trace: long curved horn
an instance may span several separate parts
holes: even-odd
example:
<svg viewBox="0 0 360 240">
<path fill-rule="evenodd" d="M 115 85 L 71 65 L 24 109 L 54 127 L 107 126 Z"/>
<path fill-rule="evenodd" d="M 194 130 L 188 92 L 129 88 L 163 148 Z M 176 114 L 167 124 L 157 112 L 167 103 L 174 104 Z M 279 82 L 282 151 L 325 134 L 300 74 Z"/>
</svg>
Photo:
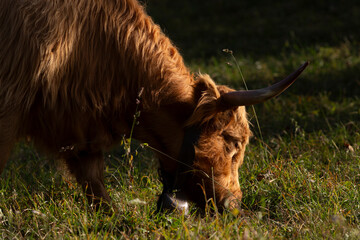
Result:
<svg viewBox="0 0 360 240">
<path fill-rule="evenodd" d="M 227 107 L 244 106 L 252 105 L 263 102 L 278 95 L 288 88 L 296 79 L 303 71 L 307 66 L 310 62 L 305 62 L 301 67 L 281 81 L 269 87 L 255 90 L 247 90 L 230 92 L 225 94 L 221 95 L 220 100 L 222 105 Z"/>
</svg>

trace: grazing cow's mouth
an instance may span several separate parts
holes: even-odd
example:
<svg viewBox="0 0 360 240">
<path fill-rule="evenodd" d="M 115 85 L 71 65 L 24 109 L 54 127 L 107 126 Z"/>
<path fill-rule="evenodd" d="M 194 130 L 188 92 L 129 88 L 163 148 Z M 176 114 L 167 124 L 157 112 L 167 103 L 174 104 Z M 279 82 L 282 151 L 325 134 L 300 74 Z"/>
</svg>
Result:
<svg viewBox="0 0 360 240">
<path fill-rule="evenodd" d="M 189 201 L 194 201 L 194 199 L 190 199 L 186 193 L 180 191 L 178 192 L 168 193 L 164 192 L 160 195 L 157 203 L 157 207 L 158 211 L 167 211 L 171 212 L 175 211 L 187 215 L 189 214 Z M 236 198 L 236 197 L 232 195 L 226 197 L 222 200 L 216 204 L 217 211 L 222 212 L 225 210 L 229 210 L 240 209 L 240 199 Z M 205 204 L 205 202 L 198 206 L 202 210 L 202 204 Z M 195 203 L 198 204 L 200 203 Z"/>
</svg>

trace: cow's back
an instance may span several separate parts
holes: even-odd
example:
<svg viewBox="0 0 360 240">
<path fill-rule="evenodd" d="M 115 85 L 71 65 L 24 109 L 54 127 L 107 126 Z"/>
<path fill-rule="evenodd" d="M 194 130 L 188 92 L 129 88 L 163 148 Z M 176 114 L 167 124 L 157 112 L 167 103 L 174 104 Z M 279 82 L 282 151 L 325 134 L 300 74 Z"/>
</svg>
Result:
<svg viewBox="0 0 360 240">
<path fill-rule="evenodd" d="M 145 13 L 136 0 L 77 0 L 52 1 L 48 0 L 2 0 L 0 6 L 0 122 L 3 115 L 11 113 L 27 124 L 21 124 L 20 135 L 34 135 L 46 143 L 48 139 L 58 137 L 59 142 L 71 142 L 79 136 L 81 140 L 103 134 L 101 123 L 105 125 L 116 116 L 132 115 L 137 94 L 143 88 L 142 108 L 147 109 L 164 103 L 169 104 L 177 101 L 186 102 L 192 97 L 192 79 L 179 53 L 169 40 Z M 89 136 L 89 130 L 96 122 L 99 130 Z M 84 125 L 84 119 L 90 120 Z"/>
</svg>

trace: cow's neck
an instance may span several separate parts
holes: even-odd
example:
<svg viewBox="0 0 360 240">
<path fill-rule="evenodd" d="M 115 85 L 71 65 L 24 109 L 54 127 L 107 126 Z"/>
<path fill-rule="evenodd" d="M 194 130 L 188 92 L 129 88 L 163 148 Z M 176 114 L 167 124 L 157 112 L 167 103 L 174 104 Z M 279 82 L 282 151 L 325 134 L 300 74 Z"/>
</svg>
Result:
<svg viewBox="0 0 360 240">
<path fill-rule="evenodd" d="M 178 166 L 178 162 L 177 162 L 184 135 L 184 126 L 186 121 L 192 113 L 194 107 L 192 104 L 182 103 L 174 103 L 169 105 L 165 105 L 161 107 L 148 110 L 142 110 L 142 111 L 138 120 L 139 124 L 134 128 L 134 137 L 140 141 L 148 144 L 153 148 L 157 150 L 155 152 L 159 159 L 161 168 L 162 168 L 169 172 L 175 172 Z"/>
</svg>

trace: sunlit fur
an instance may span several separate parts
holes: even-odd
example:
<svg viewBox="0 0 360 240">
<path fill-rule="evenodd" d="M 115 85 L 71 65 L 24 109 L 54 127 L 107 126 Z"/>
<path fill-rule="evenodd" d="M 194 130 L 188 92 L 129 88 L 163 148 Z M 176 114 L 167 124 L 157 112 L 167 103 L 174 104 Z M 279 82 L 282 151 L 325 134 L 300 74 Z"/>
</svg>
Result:
<svg viewBox="0 0 360 240">
<path fill-rule="evenodd" d="M 225 110 L 217 102 L 222 92 L 231 91 L 225 87 L 217 86 L 206 74 L 194 78 L 184 64 L 181 55 L 159 28 L 144 11 L 143 7 L 134 0 L 0 0 L 0 170 L 2 170 L 14 144 L 19 138 L 30 137 L 38 148 L 48 153 L 65 159 L 70 170 L 90 196 L 107 201 L 111 201 L 104 188 L 103 177 L 103 152 L 121 140 L 123 134 L 129 134 L 135 112 L 137 95 L 143 90 L 139 107 L 141 113 L 140 124 L 135 127 L 134 137 L 176 159 L 179 153 L 185 126 L 198 125 L 202 127 L 203 131 L 196 149 L 195 168 L 201 169 L 211 176 L 212 167 L 216 181 L 221 183 L 215 186 L 220 204 L 230 192 L 240 199 L 241 197 L 237 174 L 250 133 L 243 107 Z M 159 155 L 161 169 L 175 174 L 179 164 L 163 154 Z M 229 152 L 234 153 L 233 138 L 239 140 L 240 146 L 231 160 Z M 232 138 L 224 138 L 226 133 Z"/>
<path fill-rule="evenodd" d="M 38 0 L 1 0 L 0 8 L 0 119 L 11 118 L 15 133 L 7 133 L 9 139 L 16 135 L 37 135 L 41 138 L 46 138 L 45 144 L 57 150 L 62 145 L 72 143 L 58 140 L 64 131 L 67 138 L 69 132 L 76 134 L 79 142 L 87 141 L 86 136 L 74 133 L 82 128 L 88 118 L 92 118 L 94 126 L 101 128 L 103 118 L 113 119 L 129 112 L 133 115 L 135 98 L 143 87 L 142 106 L 144 110 L 176 102 L 188 102 L 192 100 L 192 77 L 184 64 L 181 56 L 168 39 L 144 12 L 142 7 L 134 0 L 77 0 L 52 1 Z M 100 143 L 105 140 L 112 141 L 111 139 L 101 139 Z M 35 126 L 40 129 L 31 130 Z M 3 125 L 7 120 L 1 120 Z M 25 123 L 22 119 L 28 119 Z"/>
</svg>

